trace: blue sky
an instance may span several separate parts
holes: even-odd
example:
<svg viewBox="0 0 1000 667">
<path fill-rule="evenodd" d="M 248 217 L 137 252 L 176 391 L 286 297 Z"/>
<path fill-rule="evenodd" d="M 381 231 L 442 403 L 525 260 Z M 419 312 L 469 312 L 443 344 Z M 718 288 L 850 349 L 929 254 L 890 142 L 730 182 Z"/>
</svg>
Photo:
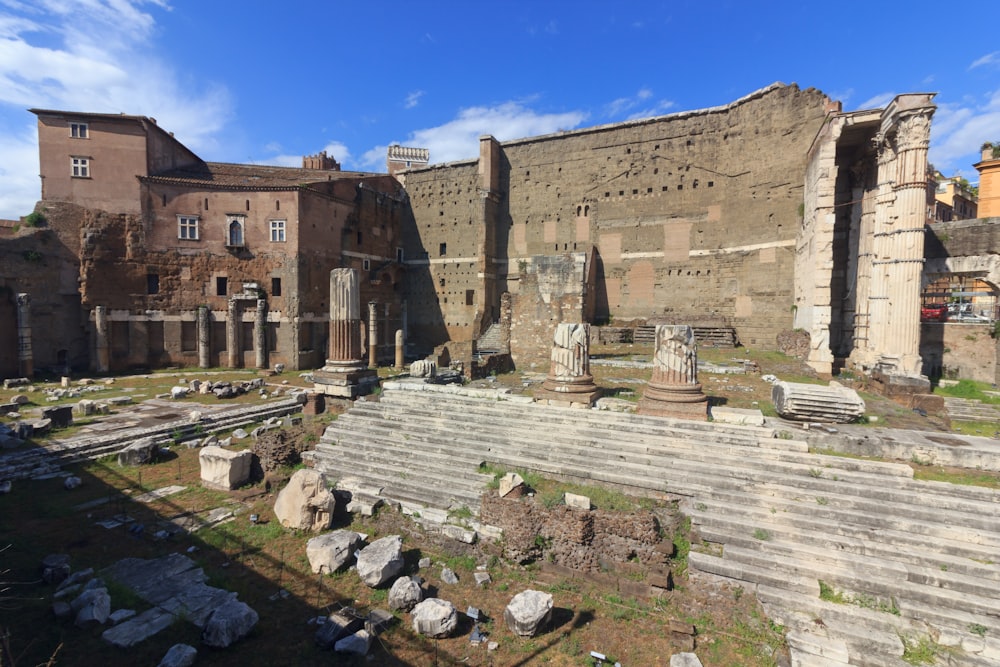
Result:
<svg viewBox="0 0 1000 667">
<path fill-rule="evenodd" d="M 326 150 L 350 170 L 385 171 L 385 148 L 393 143 L 430 148 L 432 163 L 475 157 L 478 136 L 487 132 L 502 140 L 723 104 L 777 81 L 818 88 L 850 109 L 882 106 L 898 92 L 938 92 L 930 161 L 947 174 L 958 172 L 975 182 L 979 145 L 1000 138 L 1000 2 L 992 0 L 951 5 L 921 0 L 891 3 L 847 0 L 837 3 L 732 0 L 655 2 L 526 1 L 310 0 L 0 0 L 0 219 L 28 214 L 39 197 L 36 121 L 28 107 L 150 115 L 206 160 L 298 165 L 302 155 Z"/>
</svg>

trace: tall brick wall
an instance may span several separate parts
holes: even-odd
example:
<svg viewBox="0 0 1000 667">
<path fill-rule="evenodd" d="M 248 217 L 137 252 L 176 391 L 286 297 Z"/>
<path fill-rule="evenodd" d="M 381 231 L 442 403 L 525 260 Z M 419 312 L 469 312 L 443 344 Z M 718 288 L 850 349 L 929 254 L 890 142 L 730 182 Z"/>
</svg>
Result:
<svg viewBox="0 0 1000 667">
<path fill-rule="evenodd" d="M 496 276 L 495 290 L 507 291 L 521 258 L 596 249 L 595 319 L 629 319 L 663 315 L 702 319 L 709 316 L 731 322 L 745 344 L 773 348 L 777 332 L 791 327 L 794 241 L 800 218 L 806 152 L 823 120 L 828 100 L 820 91 L 778 84 L 723 107 L 502 143 L 499 159 L 481 170 L 496 169 L 498 202 L 479 230 L 474 226 L 476 163 L 457 163 L 407 173 L 407 187 L 413 206 L 414 228 L 406 246 L 433 258 L 443 242 L 450 256 L 455 245 L 467 268 L 476 261 L 477 233 L 495 238 L 497 259 L 482 273 Z M 420 293 L 422 304 L 434 307 L 430 287 L 441 302 L 441 333 L 458 339 L 474 328 L 475 308 L 454 308 L 454 283 L 444 267 L 433 265 Z M 451 269 L 462 286 L 471 280 Z"/>
</svg>

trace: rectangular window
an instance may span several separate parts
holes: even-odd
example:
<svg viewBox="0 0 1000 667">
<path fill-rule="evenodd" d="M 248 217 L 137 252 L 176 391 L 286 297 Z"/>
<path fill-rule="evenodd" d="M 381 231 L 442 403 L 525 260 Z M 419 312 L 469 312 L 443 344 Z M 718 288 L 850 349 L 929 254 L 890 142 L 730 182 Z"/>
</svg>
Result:
<svg viewBox="0 0 1000 667">
<path fill-rule="evenodd" d="M 71 160 L 72 176 L 79 178 L 90 178 L 89 163 L 89 158 L 85 157 L 72 157 Z"/>
<path fill-rule="evenodd" d="M 199 218 L 190 216 L 178 216 L 178 238 L 188 240 L 199 240 Z"/>
<path fill-rule="evenodd" d="M 147 294 L 152 295 L 159 293 L 159 278 L 158 274 L 152 273 L 147 273 Z"/>
<path fill-rule="evenodd" d="M 195 352 L 197 349 L 197 331 L 196 322 L 192 321 L 181 321 L 181 352 Z"/>
<path fill-rule="evenodd" d="M 216 277 L 216 294 L 219 296 L 225 296 L 227 293 L 227 277 Z"/>
<path fill-rule="evenodd" d="M 471 290 L 466 290 L 465 296 L 466 298 L 466 306 L 470 306 L 474 305 L 475 291 L 470 289 Z"/>
<path fill-rule="evenodd" d="M 70 123 L 71 137 L 74 138 L 80 138 L 84 139 L 89 138 L 88 127 L 87 123 Z"/>
<path fill-rule="evenodd" d="M 271 296 L 281 296 L 282 293 L 281 288 L 281 278 L 277 277 L 272 277 L 271 282 Z"/>
<path fill-rule="evenodd" d="M 364 259 L 363 262 L 363 270 L 365 271 L 369 271 L 370 269 L 370 260 L 368 259 Z"/>
<path fill-rule="evenodd" d="M 447 251 L 447 244 L 445 243 L 440 243 L 439 246 L 439 256 L 445 256 Z"/>
<path fill-rule="evenodd" d="M 400 247 L 401 248 L 396 248 L 396 261 L 401 264 L 404 260 L 404 249 Z"/>
<path fill-rule="evenodd" d="M 286 220 L 272 220 L 270 223 L 270 240 L 273 242 L 286 242 Z"/>
</svg>

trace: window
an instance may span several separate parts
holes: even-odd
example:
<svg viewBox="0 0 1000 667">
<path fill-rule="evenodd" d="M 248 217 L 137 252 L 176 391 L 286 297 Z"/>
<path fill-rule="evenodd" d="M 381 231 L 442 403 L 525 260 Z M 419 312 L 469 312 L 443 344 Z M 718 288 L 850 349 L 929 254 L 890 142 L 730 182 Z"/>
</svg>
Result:
<svg viewBox="0 0 1000 667">
<path fill-rule="evenodd" d="M 369 271 L 370 269 L 370 260 L 368 259 L 363 259 L 363 270 L 365 271 Z"/>
<path fill-rule="evenodd" d="M 90 178 L 89 163 L 89 158 L 85 157 L 71 157 L 72 177 L 83 178 Z"/>
<path fill-rule="evenodd" d="M 238 219 L 234 219 L 229 222 L 227 245 L 231 247 L 242 247 L 244 243 L 243 223 Z"/>
<path fill-rule="evenodd" d="M 469 306 L 474 305 L 475 291 L 470 289 L 465 291 L 466 305 Z"/>
<path fill-rule="evenodd" d="M 401 264 L 404 260 L 404 249 L 400 247 L 401 248 L 396 248 L 396 261 Z"/>
<path fill-rule="evenodd" d="M 227 295 L 227 277 L 216 277 L 216 295 L 221 296 Z"/>
<path fill-rule="evenodd" d="M 271 296 L 281 296 L 281 277 L 272 277 L 271 282 Z"/>
<path fill-rule="evenodd" d="M 286 238 L 286 220 L 270 220 L 270 238 L 271 242 L 285 242 Z"/>
<path fill-rule="evenodd" d="M 439 256 L 445 256 L 447 252 L 447 244 L 445 243 L 440 243 L 439 246 Z"/>
<path fill-rule="evenodd" d="M 199 218 L 190 216 L 178 216 L 178 238 L 188 240 L 199 240 Z"/>
<path fill-rule="evenodd" d="M 152 295 L 156 295 L 159 291 L 159 278 L 158 274 L 152 273 L 147 273 L 147 294 Z"/>
<path fill-rule="evenodd" d="M 84 139 L 89 138 L 88 127 L 87 123 L 70 123 L 71 137 Z"/>
</svg>

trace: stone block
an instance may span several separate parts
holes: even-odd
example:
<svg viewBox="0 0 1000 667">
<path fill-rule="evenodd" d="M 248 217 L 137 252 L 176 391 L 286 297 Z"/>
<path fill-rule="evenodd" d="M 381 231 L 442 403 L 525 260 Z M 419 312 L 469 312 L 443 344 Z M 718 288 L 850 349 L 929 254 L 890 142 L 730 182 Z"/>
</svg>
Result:
<svg viewBox="0 0 1000 667">
<path fill-rule="evenodd" d="M 231 490 L 243 485 L 249 480 L 253 456 L 253 452 L 246 450 L 238 452 L 211 445 L 200 449 L 199 457 L 202 485 L 211 488 L 223 490 Z"/>
<path fill-rule="evenodd" d="M 336 506 L 336 498 L 327 487 L 324 477 L 319 471 L 308 469 L 302 469 L 295 472 L 289 482 L 279 493 L 275 503 L 274 510 L 279 522 L 285 527 L 303 530 L 321 531 L 330 527 Z"/>
</svg>

